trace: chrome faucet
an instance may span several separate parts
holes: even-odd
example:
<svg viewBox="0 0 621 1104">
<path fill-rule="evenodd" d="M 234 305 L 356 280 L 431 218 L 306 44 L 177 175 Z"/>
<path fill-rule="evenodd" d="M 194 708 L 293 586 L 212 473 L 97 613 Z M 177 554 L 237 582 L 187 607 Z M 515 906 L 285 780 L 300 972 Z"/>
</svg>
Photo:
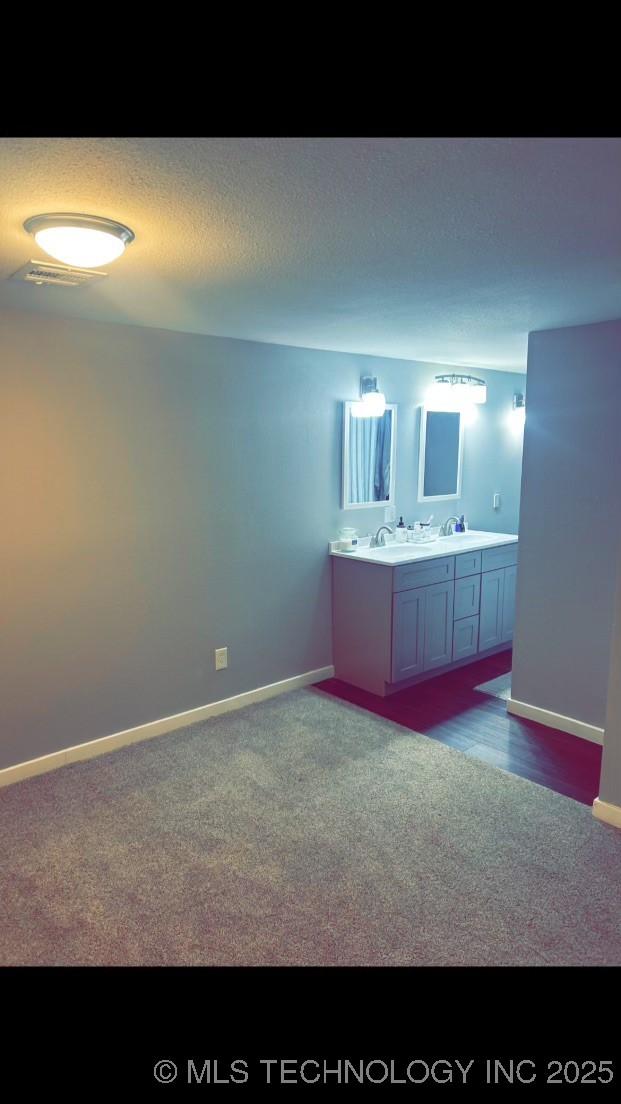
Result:
<svg viewBox="0 0 621 1104">
<path fill-rule="evenodd" d="M 460 519 L 456 516 L 451 516 L 446 520 L 440 528 L 440 536 L 450 536 L 453 532 L 453 528 L 451 522 L 455 521 L 455 522 L 459 523 Z"/>
<path fill-rule="evenodd" d="M 385 541 L 384 530 L 391 534 L 395 531 L 386 525 L 383 525 L 378 528 L 376 535 L 371 538 L 371 547 L 385 546 Z"/>
</svg>

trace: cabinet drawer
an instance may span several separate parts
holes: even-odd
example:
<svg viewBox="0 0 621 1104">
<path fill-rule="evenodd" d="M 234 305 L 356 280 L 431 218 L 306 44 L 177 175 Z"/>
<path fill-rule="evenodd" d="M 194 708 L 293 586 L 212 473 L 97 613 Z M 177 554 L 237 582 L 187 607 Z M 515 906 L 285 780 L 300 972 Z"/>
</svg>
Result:
<svg viewBox="0 0 621 1104">
<path fill-rule="evenodd" d="M 480 551 L 475 552 L 463 553 L 455 557 L 455 578 L 459 578 L 476 574 L 481 572 L 482 555 Z"/>
<path fill-rule="evenodd" d="M 474 616 L 479 614 L 479 610 L 481 578 L 479 574 L 455 580 L 454 615 L 455 620 Z"/>
<path fill-rule="evenodd" d="M 482 550 L 482 571 L 485 572 L 517 564 L 518 560 L 518 543 L 488 549 Z"/>
<path fill-rule="evenodd" d="M 477 615 L 454 622 L 452 659 L 455 661 L 477 653 L 478 649 L 479 617 Z"/>
<path fill-rule="evenodd" d="M 396 592 L 443 582 L 454 578 L 454 556 L 443 558 L 435 559 L 418 563 L 406 564 L 395 567 L 393 571 L 393 591 Z"/>
</svg>

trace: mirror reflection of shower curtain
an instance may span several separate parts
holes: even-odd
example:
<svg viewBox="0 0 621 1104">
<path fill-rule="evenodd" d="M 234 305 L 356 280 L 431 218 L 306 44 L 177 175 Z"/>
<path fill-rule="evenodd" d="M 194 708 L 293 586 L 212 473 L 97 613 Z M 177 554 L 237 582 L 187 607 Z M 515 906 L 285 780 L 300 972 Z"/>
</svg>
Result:
<svg viewBox="0 0 621 1104">
<path fill-rule="evenodd" d="M 350 418 L 350 433 L 349 437 L 350 451 L 350 502 L 366 503 L 373 501 L 384 501 L 389 499 L 391 443 L 391 410 L 386 410 L 383 416 L 378 418 Z"/>
</svg>

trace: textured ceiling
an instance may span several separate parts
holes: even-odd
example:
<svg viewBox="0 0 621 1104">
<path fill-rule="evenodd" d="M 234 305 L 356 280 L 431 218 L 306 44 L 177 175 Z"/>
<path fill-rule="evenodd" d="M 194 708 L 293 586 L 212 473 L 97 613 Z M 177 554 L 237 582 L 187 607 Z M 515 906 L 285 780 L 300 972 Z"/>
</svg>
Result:
<svg viewBox="0 0 621 1104">
<path fill-rule="evenodd" d="M 335 350 L 509 369 L 524 369 L 528 331 L 598 321 L 621 316 L 621 139 L 145 138 L 0 138 L 0 305 L 55 314 Z M 109 269 L 108 279 L 87 289 L 39 288 L 7 282 L 7 277 L 32 257 L 45 257 L 21 226 L 28 216 L 59 209 L 113 217 L 135 229 L 136 241 Z"/>
</svg>

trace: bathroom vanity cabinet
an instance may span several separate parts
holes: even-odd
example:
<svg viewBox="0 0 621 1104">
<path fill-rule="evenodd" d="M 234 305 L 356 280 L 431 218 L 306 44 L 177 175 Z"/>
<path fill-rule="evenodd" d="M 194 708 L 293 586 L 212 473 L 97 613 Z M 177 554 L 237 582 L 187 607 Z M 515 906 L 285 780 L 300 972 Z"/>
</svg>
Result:
<svg viewBox="0 0 621 1104">
<path fill-rule="evenodd" d="M 481 536 L 470 538 L 478 546 L 452 555 L 442 555 L 433 544 L 426 555 L 418 549 L 411 562 L 390 562 L 390 558 L 407 557 L 408 549 L 388 548 L 382 561 L 382 550 L 362 551 L 359 556 L 333 554 L 333 640 L 336 677 L 382 696 L 512 645 L 518 548 L 516 536 L 489 534 L 490 544 L 485 546 Z"/>
</svg>

